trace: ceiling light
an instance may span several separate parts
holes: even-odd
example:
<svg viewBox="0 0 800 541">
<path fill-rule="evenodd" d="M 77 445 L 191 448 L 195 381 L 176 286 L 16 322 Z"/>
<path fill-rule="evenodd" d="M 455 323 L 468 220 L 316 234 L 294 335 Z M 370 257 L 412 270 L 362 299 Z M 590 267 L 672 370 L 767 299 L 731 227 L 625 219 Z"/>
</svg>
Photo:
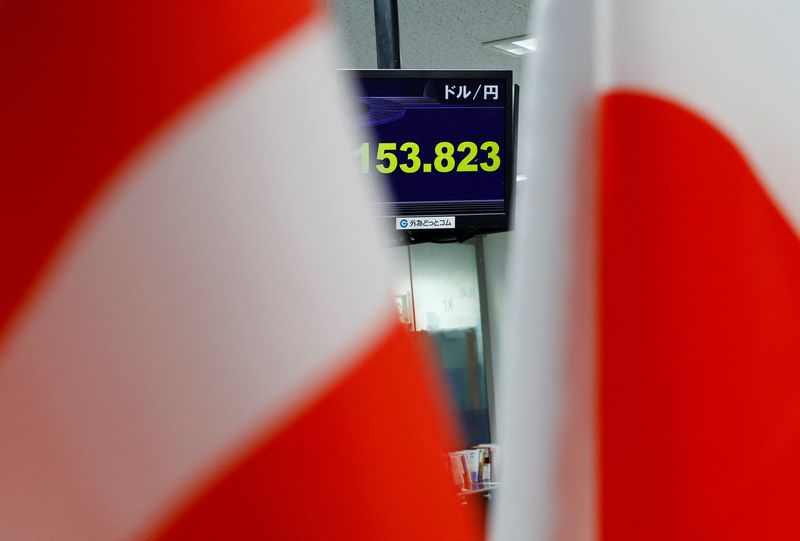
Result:
<svg viewBox="0 0 800 541">
<path fill-rule="evenodd" d="M 534 52 L 537 48 L 537 39 L 529 36 L 516 36 L 514 37 L 493 41 L 483 43 L 483 45 L 488 46 L 514 56 L 520 56 Z"/>
<path fill-rule="evenodd" d="M 512 44 L 525 49 L 531 52 L 536 51 L 537 47 L 537 42 L 536 38 L 527 38 L 517 41 L 513 41 Z"/>
</svg>

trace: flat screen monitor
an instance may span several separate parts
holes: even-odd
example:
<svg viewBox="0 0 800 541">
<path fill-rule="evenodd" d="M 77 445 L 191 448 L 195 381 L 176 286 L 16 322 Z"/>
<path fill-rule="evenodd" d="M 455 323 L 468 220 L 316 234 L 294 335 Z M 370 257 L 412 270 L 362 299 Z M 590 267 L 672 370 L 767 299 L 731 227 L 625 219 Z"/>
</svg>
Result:
<svg viewBox="0 0 800 541">
<path fill-rule="evenodd" d="M 356 149 L 355 157 L 363 174 L 375 174 L 386 181 L 385 197 L 375 212 L 389 221 L 392 229 L 411 242 L 434 240 L 462 240 L 476 234 L 508 230 L 511 190 L 514 180 L 512 129 L 512 110 L 513 92 L 511 71 L 439 70 L 341 70 L 355 77 L 356 104 L 360 122 L 371 136 Z"/>
</svg>

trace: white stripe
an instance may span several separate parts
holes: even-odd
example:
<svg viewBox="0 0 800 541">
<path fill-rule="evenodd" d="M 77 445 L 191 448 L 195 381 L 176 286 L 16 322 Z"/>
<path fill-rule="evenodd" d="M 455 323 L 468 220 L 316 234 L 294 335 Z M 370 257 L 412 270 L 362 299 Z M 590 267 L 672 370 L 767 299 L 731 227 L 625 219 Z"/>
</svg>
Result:
<svg viewBox="0 0 800 541">
<path fill-rule="evenodd" d="M 274 426 L 348 366 L 347 361 L 384 329 L 389 317 L 388 267 L 381 255 L 375 225 L 367 219 L 366 191 L 351 154 L 357 146 L 340 90 L 334 88 L 333 42 L 317 22 L 252 62 L 174 124 L 125 169 L 116 185 L 97 205 L 74 236 L 39 294 L 18 320 L 0 356 L 0 539 L 124 540 L 145 530 L 245 440 Z"/>
<path fill-rule="evenodd" d="M 594 211 L 593 114 L 594 110 L 592 9 L 585 0 L 543 0 L 535 6 L 539 54 L 533 56 L 533 78 L 521 87 L 527 90 L 521 110 L 520 165 L 529 180 L 520 184 L 517 202 L 517 226 L 512 238 L 510 314 L 498 365 L 500 387 L 497 392 L 498 402 L 499 441 L 503 447 L 501 488 L 492 518 L 492 538 L 496 541 L 519 541 L 560 539 L 569 541 L 591 539 L 595 534 L 593 417 L 594 303 Z"/>
<path fill-rule="evenodd" d="M 604 37 L 608 51 L 602 72 L 602 83 L 605 88 L 626 87 L 648 91 L 688 105 L 725 132 L 747 156 L 757 173 L 795 228 L 800 231 L 800 107 L 800 49 L 797 45 L 797 25 L 800 20 L 800 3 L 795 0 L 779 0 L 763 3 L 746 0 L 673 0 L 669 1 L 603 0 L 598 23 L 611 25 Z"/>
</svg>

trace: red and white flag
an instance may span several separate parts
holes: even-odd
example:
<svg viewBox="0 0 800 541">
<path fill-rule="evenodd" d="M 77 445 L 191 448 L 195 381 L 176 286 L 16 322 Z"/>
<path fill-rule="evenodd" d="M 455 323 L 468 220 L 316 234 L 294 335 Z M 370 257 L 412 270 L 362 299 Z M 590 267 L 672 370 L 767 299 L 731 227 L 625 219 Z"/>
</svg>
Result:
<svg viewBox="0 0 800 541">
<path fill-rule="evenodd" d="M 313 2 L 171 1 L 116 2 L 85 0 L 72 2 L 11 0 L 0 3 L 0 244 L 4 253 L 0 286 L 0 538 L 7 540 L 264 539 L 473 539 L 473 525 L 458 505 L 443 455 L 453 441 L 434 382 L 408 335 L 395 323 L 389 299 L 390 270 L 379 246 L 379 233 L 368 215 L 368 190 L 352 171 L 355 140 L 344 95 L 334 82 L 334 45 L 320 10 Z"/>
<path fill-rule="evenodd" d="M 541 0 L 535 20 L 539 44 L 522 119 L 522 166 L 529 179 L 518 202 L 513 285 L 516 306 L 501 377 L 500 439 L 505 445 L 505 476 L 493 527 L 495 541 L 545 539 L 664 540 L 800 540 L 800 195 L 800 56 L 796 42 L 800 4 L 788 0 L 760 3 L 744 1 Z"/>
</svg>

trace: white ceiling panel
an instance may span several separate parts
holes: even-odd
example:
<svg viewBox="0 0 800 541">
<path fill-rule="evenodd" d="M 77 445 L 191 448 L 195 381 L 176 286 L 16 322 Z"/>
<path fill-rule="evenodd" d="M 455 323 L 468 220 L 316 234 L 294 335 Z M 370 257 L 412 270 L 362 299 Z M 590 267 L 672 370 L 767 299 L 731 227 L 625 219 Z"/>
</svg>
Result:
<svg viewBox="0 0 800 541">
<path fill-rule="evenodd" d="M 523 60 L 483 45 L 484 42 L 528 34 L 530 6 L 530 0 L 398 0 L 402 68 L 411 69 L 511 69 L 515 71 L 515 79 L 519 81 L 519 71 Z M 328 0 L 345 57 L 343 68 L 376 68 L 373 0 Z"/>
</svg>

